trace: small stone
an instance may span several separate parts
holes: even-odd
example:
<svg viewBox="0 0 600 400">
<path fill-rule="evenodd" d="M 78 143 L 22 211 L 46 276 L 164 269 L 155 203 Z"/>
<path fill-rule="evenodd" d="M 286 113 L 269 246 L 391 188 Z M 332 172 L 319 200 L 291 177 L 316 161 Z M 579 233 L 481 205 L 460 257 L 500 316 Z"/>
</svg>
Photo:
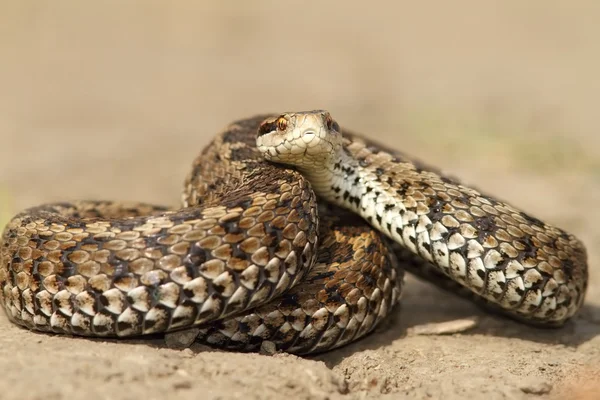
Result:
<svg viewBox="0 0 600 400">
<path fill-rule="evenodd" d="M 549 383 L 542 380 L 538 381 L 530 381 L 525 383 L 520 386 L 520 389 L 523 393 L 536 395 L 540 395 L 549 394 L 552 389 L 552 385 Z"/>
<path fill-rule="evenodd" d="M 190 358 L 194 357 L 195 354 L 194 353 L 190 348 L 186 348 L 181 351 L 181 355 L 185 357 L 186 358 Z"/>
<path fill-rule="evenodd" d="M 176 390 L 188 389 L 192 388 L 192 384 L 191 381 L 186 381 L 188 380 L 184 381 L 177 382 L 173 384 L 173 388 Z"/>
<path fill-rule="evenodd" d="M 277 349 L 276 345 L 274 342 L 265 340 L 261 343 L 260 354 L 263 355 L 273 356 L 274 355 L 278 352 Z"/>
</svg>

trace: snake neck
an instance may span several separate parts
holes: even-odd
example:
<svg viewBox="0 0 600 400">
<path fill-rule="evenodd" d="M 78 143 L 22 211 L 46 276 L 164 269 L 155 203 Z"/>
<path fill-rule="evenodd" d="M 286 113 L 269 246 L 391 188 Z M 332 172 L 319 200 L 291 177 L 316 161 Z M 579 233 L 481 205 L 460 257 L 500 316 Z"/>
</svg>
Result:
<svg viewBox="0 0 600 400">
<path fill-rule="evenodd" d="M 314 164 L 309 167 L 299 167 L 300 172 L 308 179 L 311 184 L 313 189 L 318 196 L 329 202 L 361 214 L 360 209 L 361 200 L 368 191 L 372 190 L 366 181 L 367 172 L 351 154 L 345 147 L 340 147 L 332 157 L 325 160 L 319 165 Z"/>
<path fill-rule="evenodd" d="M 406 228 L 407 224 L 403 222 L 401 214 L 407 210 L 388 178 L 383 182 L 382 177 L 387 172 L 381 167 L 375 167 L 370 163 L 363 160 L 359 161 L 353 153 L 345 147 L 340 147 L 330 158 L 317 167 L 314 163 L 311 167 L 299 167 L 300 171 L 310 182 L 315 193 L 322 199 L 358 214 L 374 227 L 393 240 L 401 244 L 407 243 L 401 229 Z M 417 250 L 412 243 L 408 243 L 408 247 L 416 254 Z"/>
</svg>

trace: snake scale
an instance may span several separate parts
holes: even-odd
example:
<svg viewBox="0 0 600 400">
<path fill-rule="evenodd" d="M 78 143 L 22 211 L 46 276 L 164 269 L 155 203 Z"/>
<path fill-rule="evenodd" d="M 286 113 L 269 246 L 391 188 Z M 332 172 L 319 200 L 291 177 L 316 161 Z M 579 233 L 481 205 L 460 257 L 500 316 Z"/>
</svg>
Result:
<svg viewBox="0 0 600 400">
<path fill-rule="evenodd" d="M 560 326 L 577 312 L 583 303 L 588 280 L 586 247 L 572 235 L 478 191 L 418 161 L 351 132 L 344 131 L 326 110 L 254 116 L 233 122 L 201 152 L 185 182 L 181 208 L 173 209 L 147 204 L 94 201 L 49 204 L 24 210 L 7 224 L 0 245 L 0 301 L 10 321 L 32 330 L 85 336 L 124 337 L 200 328 L 197 340 L 219 347 L 243 351 L 256 350 L 265 342 L 274 343 L 279 350 L 305 355 L 336 348 L 366 335 L 391 311 L 400 297 L 405 269 L 489 306 L 509 316 L 533 325 Z"/>
</svg>

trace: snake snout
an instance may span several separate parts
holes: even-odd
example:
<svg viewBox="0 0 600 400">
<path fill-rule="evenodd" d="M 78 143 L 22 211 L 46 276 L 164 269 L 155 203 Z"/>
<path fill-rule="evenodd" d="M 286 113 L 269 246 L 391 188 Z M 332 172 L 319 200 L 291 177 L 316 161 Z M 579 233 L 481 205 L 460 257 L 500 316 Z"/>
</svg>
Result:
<svg viewBox="0 0 600 400">
<path fill-rule="evenodd" d="M 317 136 L 317 132 L 316 131 L 312 129 L 307 129 L 309 130 L 305 130 L 302 134 L 302 140 L 307 144 L 314 140 Z"/>
</svg>

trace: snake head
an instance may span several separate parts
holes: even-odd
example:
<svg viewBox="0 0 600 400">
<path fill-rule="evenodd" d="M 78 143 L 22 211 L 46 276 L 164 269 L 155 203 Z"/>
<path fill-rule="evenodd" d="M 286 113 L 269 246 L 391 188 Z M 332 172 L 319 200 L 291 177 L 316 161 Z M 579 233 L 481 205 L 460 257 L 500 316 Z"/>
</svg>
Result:
<svg viewBox="0 0 600 400">
<path fill-rule="evenodd" d="M 267 160 L 299 167 L 300 168 L 315 168 L 327 166 L 336 155 L 341 146 L 342 139 L 339 125 L 331 116 L 329 112 L 322 110 L 301 112 L 285 113 L 278 116 L 268 118 L 262 122 L 258 129 L 257 142 L 257 148 Z"/>
</svg>

